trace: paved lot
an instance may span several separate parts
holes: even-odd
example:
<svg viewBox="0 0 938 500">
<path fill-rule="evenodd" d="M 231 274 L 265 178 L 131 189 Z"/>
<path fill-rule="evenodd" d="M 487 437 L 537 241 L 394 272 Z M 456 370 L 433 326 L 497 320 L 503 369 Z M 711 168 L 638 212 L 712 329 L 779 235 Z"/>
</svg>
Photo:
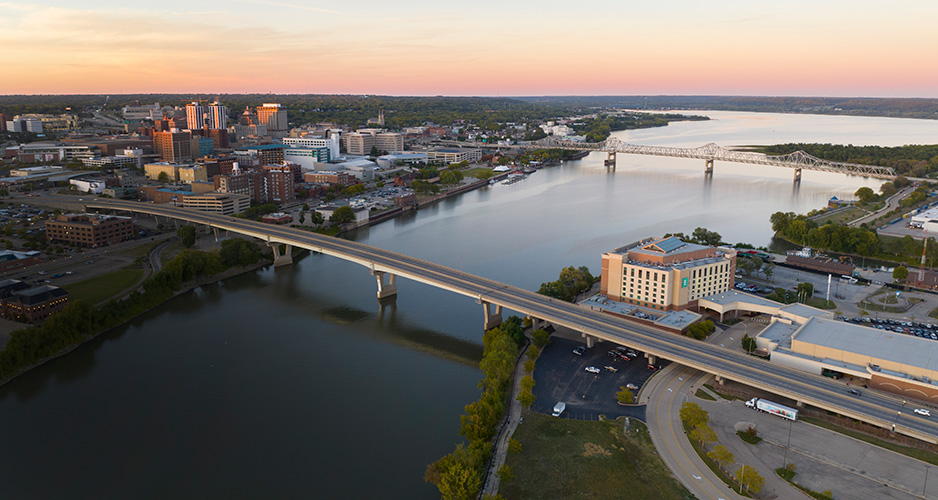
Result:
<svg viewBox="0 0 938 500">
<path fill-rule="evenodd" d="M 925 485 L 927 464 L 825 429 L 801 422 L 791 422 L 778 417 L 746 408 L 742 401 L 729 401 L 721 400 L 714 402 L 692 398 L 711 414 L 711 422 L 721 444 L 725 445 L 735 456 L 737 461 L 757 468 L 762 475 L 774 474 L 774 469 L 780 467 L 786 459 L 786 451 L 790 432 L 791 444 L 787 454 L 787 461 L 795 464 L 797 468 L 796 481 L 816 491 L 831 490 L 836 498 L 890 498 L 901 499 L 922 498 L 923 487 L 926 491 L 926 498 L 938 498 L 938 480 L 934 477 Z M 756 445 L 747 445 L 734 434 L 738 428 L 744 428 L 750 424 L 755 425 L 763 441 Z M 785 487 L 775 491 L 784 499 Z"/>
<path fill-rule="evenodd" d="M 613 344 L 600 342 L 580 356 L 573 354 L 573 349 L 586 343 L 559 336 L 553 336 L 550 343 L 541 354 L 534 373 L 535 383 L 535 402 L 531 409 L 540 413 L 549 414 L 557 401 L 566 402 L 565 418 L 595 420 L 601 414 L 609 418 L 624 416 L 645 420 L 645 405 L 622 406 L 617 403 L 616 394 L 621 386 L 631 383 L 641 387 L 653 372 L 647 368 L 647 363 L 641 355 L 632 361 L 614 360 L 607 352 L 615 348 Z M 602 371 L 597 374 L 585 372 L 587 366 L 595 366 Z M 619 370 L 615 373 L 603 367 L 611 366 Z"/>
</svg>

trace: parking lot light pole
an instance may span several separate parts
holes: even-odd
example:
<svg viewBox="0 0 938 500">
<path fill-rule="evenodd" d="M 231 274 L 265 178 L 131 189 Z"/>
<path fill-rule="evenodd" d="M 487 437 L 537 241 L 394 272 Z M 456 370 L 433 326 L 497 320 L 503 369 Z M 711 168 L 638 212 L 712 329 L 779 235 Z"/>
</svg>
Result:
<svg viewBox="0 0 938 500">
<path fill-rule="evenodd" d="M 791 436 L 792 430 L 793 420 L 789 420 L 789 426 L 788 443 L 786 447 L 783 462 L 783 468 L 786 468 L 788 464 L 787 459 L 787 455 L 790 448 Z"/>
</svg>

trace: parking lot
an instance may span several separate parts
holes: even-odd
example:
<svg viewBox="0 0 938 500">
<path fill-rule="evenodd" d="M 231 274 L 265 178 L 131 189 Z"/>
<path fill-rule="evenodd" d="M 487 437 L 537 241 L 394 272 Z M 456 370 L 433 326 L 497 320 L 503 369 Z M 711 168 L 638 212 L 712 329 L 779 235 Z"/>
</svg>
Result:
<svg viewBox="0 0 938 500">
<path fill-rule="evenodd" d="M 620 406 L 615 398 L 622 385 L 633 384 L 640 389 L 654 371 L 647 367 L 647 362 L 641 353 L 630 361 L 608 354 L 618 346 L 607 342 L 599 342 L 591 349 L 586 349 L 582 355 L 576 355 L 573 351 L 576 347 L 585 346 L 584 342 L 553 336 L 549 345 L 544 348 L 538 360 L 534 374 L 535 382 L 535 402 L 530 409 L 545 414 L 550 414 L 554 405 L 561 401 L 566 403 L 566 409 L 562 417 L 585 420 L 596 420 L 600 414 L 608 418 L 624 416 L 645 420 L 645 405 Z M 586 372 L 587 367 L 599 368 L 599 373 Z M 633 390 L 637 399 L 639 390 Z M 616 371 L 605 368 L 609 366 Z"/>
</svg>

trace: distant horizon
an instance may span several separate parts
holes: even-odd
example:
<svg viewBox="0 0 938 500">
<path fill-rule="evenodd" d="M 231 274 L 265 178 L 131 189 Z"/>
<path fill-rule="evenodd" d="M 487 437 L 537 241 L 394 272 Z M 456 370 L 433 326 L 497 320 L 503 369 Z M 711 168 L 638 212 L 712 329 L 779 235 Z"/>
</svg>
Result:
<svg viewBox="0 0 938 500">
<path fill-rule="evenodd" d="M 687 0 L 639 4 L 606 0 L 578 6 L 556 0 L 478 0 L 470 4 L 412 0 L 393 3 L 365 0 L 351 4 L 318 4 L 296 0 L 163 0 L 157 3 L 135 4 L 117 0 L 31 0 L 27 2 L 0 1 L 5 20 L 0 35 L 0 66 L 9 70 L 0 85 L 0 95 L 213 94 L 222 89 L 231 94 L 282 94 L 486 97 L 676 95 L 907 98 L 938 98 L 938 65 L 932 64 L 938 36 L 932 21 L 938 18 L 938 1 L 898 0 L 887 3 L 870 0 L 790 1 L 783 4 L 731 1 L 704 3 Z"/>
<path fill-rule="evenodd" d="M 634 97 L 680 97 L 759 98 L 785 99 L 790 98 L 819 99 L 886 99 L 909 100 L 938 100 L 938 96 L 933 97 L 921 96 L 871 96 L 849 95 L 816 95 L 721 94 L 561 94 L 519 94 L 515 95 L 449 94 L 397 94 L 363 93 L 284 92 L 207 92 L 148 91 L 144 92 L 45 92 L 0 94 L 0 97 L 61 96 L 101 96 L 118 95 L 122 96 L 143 95 L 170 95 L 177 96 L 197 95 L 212 96 L 235 95 L 280 96 L 299 95 L 322 96 L 390 97 L 399 98 L 533 98 L 541 97 L 556 98 L 570 97 L 583 98 L 595 97 L 599 98 Z"/>
</svg>

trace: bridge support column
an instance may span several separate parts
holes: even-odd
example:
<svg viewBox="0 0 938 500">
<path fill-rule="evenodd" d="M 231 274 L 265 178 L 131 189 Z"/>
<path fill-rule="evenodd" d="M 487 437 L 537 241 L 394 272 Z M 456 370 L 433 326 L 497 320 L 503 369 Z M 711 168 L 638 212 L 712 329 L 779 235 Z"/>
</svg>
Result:
<svg viewBox="0 0 938 500">
<path fill-rule="evenodd" d="M 532 330 L 545 329 L 549 326 L 549 322 L 534 317 L 530 317 L 531 321 Z"/>
<path fill-rule="evenodd" d="M 396 283 L 396 275 L 380 271 L 373 271 L 372 274 L 376 277 L 378 289 L 377 292 L 377 298 L 380 300 L 389 297 L 396 296 L 397 292 Z M 385 283 L 384 276 L 388 276 L 387 284 Z"/>
<path fill-rule="evenodd" d="M 802 167 L 801 169 L 800 167 L 795 169 L 794 176 L 794 182 L 800 182 L 802 177 Z"/>
<path fill-rule="evenodd" d="M 604 162 L 605 168 L 615 171 L 616 165 L 616 152 L 607 152 L 607 158 Z"/>
<path fill-rule="evenodd" d="M 581 336 L 586 339 L 586 344 L 587 348 L 591 348 L 595 345 L 596 341 L 596 338 L 592 336 L 588 335 L 584 333 L 581 333 Z"/>
<path fill-rule="evenodd" d="M 218 228 L 212 227 L 213 235 L 214 233 L 215 242 L 218 242 L 219 240 L 219 232 Z"/>
<path fill-rule="evenodd" d="M 484 330 L 488 330 L 499 326 L 502 322 L 502 306 L 483 301 L 481 303 L 483 308 L 484 320 Z"/>
<path fill-rule="evenodd" d="M 269 242 L 268 245 L 272 248 L 274 256 L 274 267 L 279 267 L 292 264 L 292 245 L 285 245 L 285 253 L 281 254 L 280 248 L 280 244 L 278 243 Z"/>
<path fill-rule="evenodd" d="M 721 386 L 725 384 L 725 379 L 722 377 L 718 375 L 715 375 L 714 378 L 715 381 Z"/>
<path fill-rule="evenodd" d="M 796 401 L 796 406 L 799 408 L 803 408 L 804 406 L 804 402 L 802 401 Z"/>
<path fill-rule="evenodd" d="M 657 357 L 646 352 L 644 356 L 647 360 L 648 364 L 655 364 L 657 361 Z"/>
<path fill-rule="evenodd" d="M 714 160 L 712 159 L 707 159 L 705 165 L 705 175 L 710 176 L 712 176 L 713 172 Z"/>
</svg>

